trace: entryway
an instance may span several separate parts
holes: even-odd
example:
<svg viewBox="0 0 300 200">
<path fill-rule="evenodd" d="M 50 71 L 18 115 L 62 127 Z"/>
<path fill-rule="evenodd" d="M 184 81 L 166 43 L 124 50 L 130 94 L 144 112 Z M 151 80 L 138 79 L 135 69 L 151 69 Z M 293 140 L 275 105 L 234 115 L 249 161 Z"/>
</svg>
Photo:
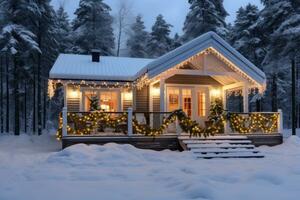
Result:
<svg viewBox="0 0 300 200">
<path fill-rule="evenodd" d="M 182 109 L 186 114 L 194 120 L 198 122 L 199 124 L 204 126 L 204 124 L 207 119 L 210 103 L 209 91 L 209 87 L 201 86 L 178 86 L 172 85 L 174 86 L 167 86 L 167 100 L 166 98 L 167 106 L 167 112 L 171 112 L 178 109 Z"/>
</svg>

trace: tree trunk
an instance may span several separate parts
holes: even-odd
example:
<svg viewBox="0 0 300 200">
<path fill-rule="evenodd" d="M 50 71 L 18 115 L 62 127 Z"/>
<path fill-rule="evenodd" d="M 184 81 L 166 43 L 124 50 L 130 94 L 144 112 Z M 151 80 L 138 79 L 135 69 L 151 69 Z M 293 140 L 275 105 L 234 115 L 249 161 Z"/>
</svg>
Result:
<svg viewBox="0 0 300 200">
<path fill-rule="evenodd" d="M 43 129 L 47 128 L 46 127 L 47 117 L 47 84 L 46 80 L 42 81 L 44 82 L 43 99 L 44 103 L 42 104 L 44 105 L 43 110 Z"/>
<path fill-rule="evenodd" d="M 6 132 L 9 133 L 9 120 L 10 116 L 9 103 L 9 58 L 7 52 L 6 54 Z"/>
<path fill-rule="evenodd" d="M 37 98 L 38 110 L 37 108 L 38 116 L 38 135 L 41 135 L 42 133 L 42 107 L 41 90 L 41 53 L 38 53 L 37 66 Z M 41 50 L 42 42 L 41 29 L 41 25 L 39 21 L 38 27 L 38 31 L 37 35 L 38 45 Z"/>
<path fill-rule="evenodd" d="M 33 133 L 36 133 L 36 74 L 35 65 L 33 65 L 33 114 L 32 125 L 32 129 Z"/>
<path fill-rule="evenodd" d="M 27 133 L 27 83 L 25 80 L 24 85 L 24 132 Z"/>
<path fill-rule="evenodd" d="M 278 110 L 277 90 L 277 76 L 278 75 L 274 74 L 272 76 L 271 94 L 272 102 L 272 112 L 277 112 Z"/>
<path fill-rule="evenodd" d="M 19 73 L 17 60 L 14 56 L 13 60 L 14 64 L 13 70 L 14 80 L 14 89 L 15 111 L 15 121 L 14 119 L 15 132 L 14 130 L 15 135 L 20 135 L 20 120 L 19 100 L 19 84 L 18 71 Z"/>
<path fill-rule="evenodd" d="M 38 58 L 37 81 L 37 97 L 38 111 L 37 109 L 38 113 L 38 135 L 41 135 L 42 133 L 42 109 L 41 92 L 41 80 L 40 82 L 41 76 L 41 56 L 39 53 Z"/>
<path fill-rule="evenodd" d="M 118 35 L 117 50 L 117 57 L 119 57 L 120 53 L 121 40 L 122 34 L 122 23 L 120 20 L 119 25 L 119 31 Z"/>
<path fill-rule="evenodd" d="M 3 113 L 3 59 L 1 55 L 0 60 L 0 91 L 1 89 L 0 94 L 0 113 L 1 117 L 0 115 L 1 120 L 0 118 L 1 128 L 1 133 L 5 132 L 4 131 L 4 126 L 3 122 L 4 124 Z"/>
</svg>

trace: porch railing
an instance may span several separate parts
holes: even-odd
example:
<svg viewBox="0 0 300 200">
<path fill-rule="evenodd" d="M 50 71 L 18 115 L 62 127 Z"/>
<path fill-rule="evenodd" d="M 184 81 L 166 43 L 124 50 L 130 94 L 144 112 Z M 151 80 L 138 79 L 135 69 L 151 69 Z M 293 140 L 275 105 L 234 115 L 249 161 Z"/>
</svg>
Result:
<svg viewBox="0 0 300 200">
<path fill-rule="evenodd" d="M 62 117 L 62 136 L 77 136 L 100 135 L 110 134 L 119 135 L 125 135 L 132 136 L 133 134 L 140 135 L 152 135 L 149 133 L 145 130 L 159 131 L 161 127 L 163 120 L 169 116 L 172 112 L 133 112 L 132 108 L 130 108 L 125 112 L 68 112 L 66 108 L 63 108 Z M 169 126 L 173 126 L 173 130 L 170 131 L 174 133 L 179 133 L 178 126 L 176 126 L 176 121 Z M 165 134 L 170 130 L 168 126 L 164 132 Z M 134 126 L 138 124 L 142 129 L 136 126 Z"/>
<path fill-rule="evenodd" d="M 243 113 L 239 113 L 229 112 L 227 117 L 227 121 L 225 125 L 225 133 L 229 133 L 250 134 L 273 134 L 282 133 L 283 129 L 283 121 L 282 110 L 279 109 L 278 112 L 257 112 Z"/>
<path fill-rule="evenodd" d="M 179 135 L 181 131 L 178 120 L 172 120 L 173 122 L 166 127 L 163 124 L 163 121 L 170 116 L 171 112 L 133 112 L 132 108 L 130 108 L 125 112 L 68 112 L 67 108 L 63 108 L 61 122 L 62 136 L 89 136 L 105 134 L 124 135 L 132 136 L 133 134 L 140 135 L 152 135 L 147 131 L 159 131 L 165 133 L 170 133 Z M 226 120 L 224 131 L 227 134 L 269 134 L 282 133 L 283 125 L 282 111 L 280 110 L 277 112 L 264 112 L 242 113 L 228 113 L 227 122 Z M 139 123 L 139 127 L 135 126 Z M 162 131 L 162 125 L 164 129 Z"/>
</svg>

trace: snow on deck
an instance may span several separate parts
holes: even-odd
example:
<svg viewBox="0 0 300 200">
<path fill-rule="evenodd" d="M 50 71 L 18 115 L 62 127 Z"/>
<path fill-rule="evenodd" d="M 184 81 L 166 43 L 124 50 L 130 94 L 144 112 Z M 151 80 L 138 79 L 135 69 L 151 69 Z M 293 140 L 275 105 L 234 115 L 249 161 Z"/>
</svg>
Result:
<svg viewBox="0 0 300 200">
<path fill-rule="evenodd" d="M 57 79 L 68 79 L 91 80 L 115 80 L 130 81 L 134 80 L 135 76 L 148 64 L 154 60 L 150 59 L 134 58 L 122 57 L 100 56 L 100 62 L 92 62 L 92 55 L 60 54 L 50 72 L 50 78 Z"/>
<path fill-rule="evenodd" d="M 151 200 L 155 199 L 164 200 L 174 199 L 179 200 L 204 199 L 219 200 L 263 200 L 267 199 L 278 200 L 295 200 L 300 198 L 300 138 L 295 136 L 288 138 L 284 144 L 274 147 L 260 147 L 259 150 L 267 157 L 260 159 L 230 159 L 196 160 L 190 152 L 181 152 L 141 150 L 129 145 L 108 144 L 104 146 L 78 144 L 61 151 L 57 151 L 59 146 L 53 136 L 33 136 L 21 135 L 20 137 L 8 136 L 0 136 L 0 200 L 22 200 L 26 199 L 61 200 L 69 199 L 76 200 L 86 199 L 91 200 L 97 200 L 101 199 L 112 200 L 126 199 L 131 200 Z"/>
</svg>

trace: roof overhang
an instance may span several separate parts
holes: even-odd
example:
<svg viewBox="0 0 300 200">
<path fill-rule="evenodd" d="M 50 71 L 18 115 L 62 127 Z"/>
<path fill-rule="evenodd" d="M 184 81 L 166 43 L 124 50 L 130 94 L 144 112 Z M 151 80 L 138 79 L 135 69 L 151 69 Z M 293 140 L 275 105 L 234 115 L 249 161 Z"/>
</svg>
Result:
<svg viewBox="0 0 300 200">
<path fill-rule="evenodd" d="M 214 54 L 233 69 L 235 71 L 242 76 L 246 78 L 251 82 L 263 92 L 266 86 L 266 78 L 265 73 L 248 60 L 214 32 L 209 32 L 197 38 L 174 50 L 160 57 L 147 65 L 147 78 L 151 79 L 168 70 L 194 57 L 201 53 L 208 51 Z"/>
</svg>

